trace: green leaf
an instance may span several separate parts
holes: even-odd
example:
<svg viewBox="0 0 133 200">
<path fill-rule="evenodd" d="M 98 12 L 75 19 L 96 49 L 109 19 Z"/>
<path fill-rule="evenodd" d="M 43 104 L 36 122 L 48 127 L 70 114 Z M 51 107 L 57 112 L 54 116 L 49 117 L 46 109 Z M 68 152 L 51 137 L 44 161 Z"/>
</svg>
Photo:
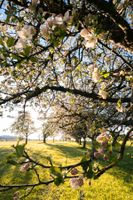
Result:
<svg viewBox="0 0 133 200">
<path fill-rule="evenodd" d="M 15 160 L 11 159 L 7 160 L 8 165 L 9 164 L 16 165 L 18 164 Z"/>
<path fill-rule="evenodd" d="M 62 175 L 61 175 L 56 178 L 54 180 L 55 185 L 58 186 L 62 183 L 64 183 L 64 180 Z"/>
<path fill-rule="evenodd" d="M 88 169 L 88 165 L 86 156 L 84 156 L 81 160 L 82 163 L 81 166 L 85 173 L 86 173 L 87 169 Z"/>
<path fill-rule="evenodd" d="M 25 56 L 29 56 L 30 53 L 32 48 L 31 46 L 26 46 L 23 51 L 23 55 Z"/>
<path fill-rule="evenodd" d="M 60 176 L 61 175 L 61 171 L 60 168 L 52 166 L 51 166 L 50 170 L 51 174 L 55 175 L 56 176 Z"/>
<path fill-rule="evenodd" d="M 8 156 L 6 159 L 6 163 L 14 165 L 17 165 L 18 164 L 16 160 L 16 155 L 13 153 L 9 155 Z"/>
<path fill-rule="evenodd" d="M 121 100 L 120 98 L 117 102 L 117 106 L 120 108 L 122 104 Z"/>
<path fill-rule="evenodd" d="M 89 169 L 86 174 L 86 177 L 89 178 L 93 178 L 94 174 L 93 170 L 92 163 L 89 163 Z"/>
<path fill-rule="evenodd" d="M 110 74 L 109 72 L 105 72 L 101 75 L 105 78 L 107 78 L 111 75 Z"/>
<path fill-rule="evenodd" d="M 10 47 L 14 46 L 15 40 L 15 39 L 11 37 L 9 38 L 8 38 L 6 43 L 8 47 Z"/>
<path fill-rule="evenodd" d="M 21 145 L 18 145 L 14 147 L 16 151 L 16 155 L 19 157 L 22 157 L 24 153 L 25 144 Z"/>
</svg>

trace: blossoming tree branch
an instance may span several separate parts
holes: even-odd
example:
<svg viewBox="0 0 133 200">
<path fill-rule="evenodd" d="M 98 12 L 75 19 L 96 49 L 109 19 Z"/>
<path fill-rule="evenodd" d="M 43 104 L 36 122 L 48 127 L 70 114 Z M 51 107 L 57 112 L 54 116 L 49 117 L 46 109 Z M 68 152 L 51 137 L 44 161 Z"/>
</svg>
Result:
<svg viewBox="0 0 133 200">
<path fill-rule="evenodd" d="M 19 189 L 29 187 L 28 194 L 36 187 L 40 185 L 47 185 L 51 183 L 59 185 L 69 178 L 71 187 L 76 188 L 82 186 L 86 180 L 96 179 L 108 170 L 117 164 L 123 157 L 127 141 L 131 138 L 133 131 L 133 67 L 132 63 L 133 55 L 133 27 L 131 14 L 132 10 L 131 1 L 129 0 L 120 1 L 116 0 L 63 0 L 1 0 L 0 3 L 0 69 L 0 106 L 2 113 L 6 108 L 15 109 L 16 104 L 26 109 L 26 105 L 36 106 L 40 112 L 50 106 L 54 112 L 51 115 L 50 122 L 79 141 L 83 137 L 85 142 L 88 137 L 91 142 L 91 149 L 86 151 L 85 155 L 80 162 L 67 166 L 56 166 L 50 157 L 46 158 L 48 165 L 42 163 L 33 159 L 24 145 L 18 143 L 14 148 L 15 156 L 9 158 L 7 162 L 11 164 L 19 166 L 22 173 L 30 170 L 37 176 L 37 182 L 29 184 L 10 184 L 8 185 L 0 184 L 0 191 L 6 191 L 14 188 Z M 50 175 L 48 180 L 42 180 L 37 168 L 39 167 L 44 170 L 49 170 Z M 102 167 L 97 163 L 102 159 L 106 164 Z M 14 194 L 14 200 L 20 197 L 19 191 Z M 83 146 L 86 147 L 86 142 Z"/>
</svg>

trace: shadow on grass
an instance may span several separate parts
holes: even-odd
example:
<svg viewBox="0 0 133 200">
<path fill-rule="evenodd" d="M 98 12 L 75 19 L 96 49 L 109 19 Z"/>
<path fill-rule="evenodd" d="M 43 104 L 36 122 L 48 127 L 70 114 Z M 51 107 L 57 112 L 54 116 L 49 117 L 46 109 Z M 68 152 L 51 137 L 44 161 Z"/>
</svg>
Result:
<svg viewBox="0 0 133 200">
<path fill-rule="evenodd" d="M 0 148 L 0 182 L 18 183 L 29 183 L 32 177 L 32 173 L 29 171 L 30 172 L 26 172 L 24 173 L 20 172 L 20 166 L 21 165 L 17 166 L 7 163 L 7 157 L 13 153 L 13 152 L 12 148 L 2 148 L 4 147 Z"/>
<path fill-rule="evenodd" d="M 83 156 L 86 151 L 86 149 L 83 149 L 83 148 L 79 146 L 80 147 L 75 147 L 67 146 L 60 144 L 44 144 L 46 145 L 53 150 L 53 149 L 57 149 L 58 150 L 63 154 L 65 155 L 63 156 L 66 156 L 70 158 L 75 158 L 81 156 Z"/>
<path fill-rule="evenodd" d="M 133 181 L 133 147 L 131 146 L 127 146 L 124 154 L 124 158 L 120 161 L 119 161 L 117 165 L 107 172 L 110 174 L 117 177 L 117 178 L 122 179 L 125 181 L 123 182 L 132 183 Z M 46 144 L 49 148 L 53 149 L 57 149 L 66 156 L 70 158 L 73 158 L 81 156 L 86 152 L 86 149 L 84 149 L 81 147 L 80 146 L 78 147 L 65 146 L 65 144 Z M 100 163 L 104 166 L 105 164 L 105 162 Z"/>
<path fill-rule="evenodd" d="M 11 154 L 12 150 L 11 149 L 1 148 L 0 149 L 0 182 L 2 180 L 4 176 L 8 173 L 9 170 L 10 172 L 11 165 L 7 163 L 7 156 Z"/>
<path fill-rule="evenodd" d="M 126 182 L 132 183 L 133 181 L 133 147 L 129 146 L 127 146 L 124 154 L 124 158 L 120 161 L 119 162 L 116 166 L 115 169 L 117 170 L 113 170 L 113 168 L 110 172 L 110 174 L 111 174 L 119 178 L 121 178 Z"/>
<path fill-rule="evenodd" d="M 129 146 L 127 146 L 125 151 L 123 159 L 119 161 L 116 165 L 117 166 L 115 166 L 108 171 L 108 174 L 112 175 L 118 178 L 118 179 L 122 179 L 124 182 L 131 183 L 133 182 L 133 147 Z M 100 164 L 103 168 L 106 165 L 110 164 L 110 162 L 101 161 Z"/>
</svg>

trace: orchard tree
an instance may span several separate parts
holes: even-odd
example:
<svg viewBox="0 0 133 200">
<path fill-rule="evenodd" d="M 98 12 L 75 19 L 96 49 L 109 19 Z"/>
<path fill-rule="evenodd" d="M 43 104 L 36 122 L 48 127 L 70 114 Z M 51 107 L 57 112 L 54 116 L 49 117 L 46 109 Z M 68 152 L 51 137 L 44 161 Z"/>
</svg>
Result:
<svg viewBox="0 0 133 200">
<path fill-rule="evenodd" d="M 42 131 L 43 143 L 47 143 L 46 142 L 47 137 L 52 136 L 53 136 L 53 135 L 56 130 L 52 123 L 47 121 L 48 122 L 44 122 L 42 125 Z"/>
<path fill-rule="evenodd" d="M 70 183 L 73 188 L 83 185 L 83 178 L 95 179 L 114 166 L 123 158 L 127 142 L 131 136 L 133 129 L 133 68 L 132 64 L 133 54 L 133 29 L 131 11 L 132 13 L 132 2 L 129 0 L 120 1 L 120 0 L 26 0 L 2 0 L 0 3 L 1 14 L 0 21 L 0 52 L 0 104 L 2 113 L 6 108 L 14 109 L 16 104 L 20 105 L 37 107 L 39 111 L 44 107 L 47 108 L 58 104 L 61 99 L 67 106 L 67 101 L 71 99 L 71 107 L 75 107 L 75 100 L 84 99 L 92 106 L 96 117 L 94 130 L 99 134 L 95 138 L 95 152 L 93 148 L 90 154 L 85 156 L 79 163 L 67 166 L 54 166 L 53 161 L 48 157 L 49 165 L 45 165 L 31 158 L 24 146 L 18 145 L 14 146 L 17 156 L 15 161 L 9 162 L 18 165 L 22 165 L 21 171 L 24 172 L 30 169 L 37 175 L 36 183 L 26 184 L 22 184 L 0 185 L 0 190 L 5 191 L 14 188 L 19 189 L 29 187 L 31 190 L 40 185 L 47 185 L 54 182 L 57 186 L 69 178 L 71 179 Z M 37 170 L 39 166 L 44 170 L 50 170 L 51 176 L 46 180 L 41 180 Z M 95 169 L 95 160 L 97 164 L 99 159 L 108 160 L 102 167 Z M 119 135 L 123 134 L 122 140 L 116 152 L 115 145 L 111 145 L 118 142 Z M 79 165 L 83 168 L 81 178 L 76 169 Z M 18 199 L 20 194 L 14 193 L 14 199 Z M 80 103 L 77 109 L 80 109 Z"/>
<path fill-rule="evenodd" d="M 11 131 L 19 136 L 19 138 L 25 138 L 25 144 L 27 144 L 29 135 L 32 135 L 30 134 L 34 133 L 35 129 L 33 120 L 31 118 L 30 113 L 26 112 L 20 112 L 18 115 L 17 119 L 15 121 L 11 126 Z"/>
</svg>

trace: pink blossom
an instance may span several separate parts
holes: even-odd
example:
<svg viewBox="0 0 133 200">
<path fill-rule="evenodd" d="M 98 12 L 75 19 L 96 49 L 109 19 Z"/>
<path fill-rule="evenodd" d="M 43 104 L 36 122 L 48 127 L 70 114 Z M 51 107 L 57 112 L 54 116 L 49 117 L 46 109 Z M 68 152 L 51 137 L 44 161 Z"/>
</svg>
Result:
<svg viewBox="0 0 133 200">
<path fill-rule="evenodd" d="M 95 153 L 94 151 L 94 156 L 96 159 L 100 157 L 101 155 L 101 153 L 100 153 L 96 151 Z"/>
<path fill-rule="evenodd" d="M 77 178 L 73 178 L 70 180 L 70 184 L 73 189 L 77 189 L 77 188 L 82 186 L 84 184 L 83 179 L 83 177 L 79 177 Z"/>
<path fill-rule="evenodd" d="M 77 168 L 73 168 L 71 171 L 71 174 L 74 175 L 78 174 L 78 172 Z"/>
<path fill-rule="evenodd" d="M 98 149 L 98 153 L 103 154 L 104 154 L 105 150 L 102 146 L 101 148 Z"/>
<path fill-rule="evenodd" d="M 25 172 L 29 169 L 30 165 L 29 161 L 28 163 L 23 164 L 20 168 L 21 173 L 22 172 Z"/>
</svg>

